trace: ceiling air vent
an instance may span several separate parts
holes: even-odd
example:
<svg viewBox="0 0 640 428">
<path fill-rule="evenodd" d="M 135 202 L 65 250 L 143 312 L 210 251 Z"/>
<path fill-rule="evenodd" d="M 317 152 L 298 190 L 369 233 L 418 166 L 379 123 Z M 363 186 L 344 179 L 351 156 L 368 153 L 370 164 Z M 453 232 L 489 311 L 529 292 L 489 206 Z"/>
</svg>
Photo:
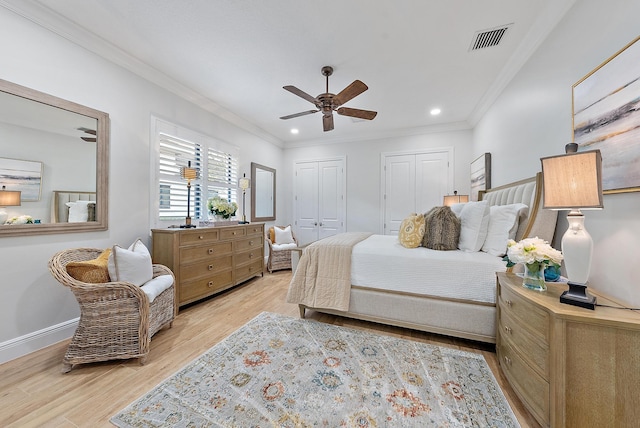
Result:
<svg viewBox="0 0 640 428">
<path fill-rule="evenodd" d="M 490 47 L 496 46 L 500 43 L 507 31 L 513 24 L 508 24 L 502 26 L 491 29 L 476 32 L 473 39 L 469 50 L 472 51 Z"/>
</svg>

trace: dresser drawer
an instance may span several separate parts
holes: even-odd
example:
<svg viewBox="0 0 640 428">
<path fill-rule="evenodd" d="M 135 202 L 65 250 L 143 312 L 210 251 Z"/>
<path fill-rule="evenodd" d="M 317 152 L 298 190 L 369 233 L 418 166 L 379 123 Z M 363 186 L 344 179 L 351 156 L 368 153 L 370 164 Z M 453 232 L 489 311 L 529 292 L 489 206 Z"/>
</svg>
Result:
<svg viewBox="0 0 640 428">
<path fill-rule="evenodd" d="M 250 225 L 246 226 L 246 234 L 247 236 L 258 235 L 262 236 L 263 234 L 263 230 L 264 230 L 262 225 Z"/>
<path fill-rule="evenodd" d="M 220 233 L 220 239 L 223 240 L 239 238 L 245 236 L 246 236 L 246 229 L 243 227 L 224 227 L 219 229 Z"/>
<path fill-rule="evenodd" d="M 545 380 L 549 380 L 549 354 L 548 345 L 542 342 L 532 334 L 518 322 L 509 316 L 509 312 L 505 310 L 501 303 L 500 319 L 498 323 L 499 333 L 502 339 L 518 352 L 522 358 L 528 362 Z"/>
<path fill-rule="evenodd" d="M 231 255 L 214 258 L 197 263 L 189 264 L 181 264 L 180 269 L 180 281 L 187 281 L 198 278 L 210 276 L 211 275 L 224 270 L 231 270 L 233 266 L 232 261 L 232 255 Z"/>
<path fill-rule="evenodd" d="M 500 287 L 499 303 L 502 311 L 510 317 L 518 322 L 534 336 L 538 338 L 547 346 L 549 341 L 549 316 L 547 312 L 539 308 L 532 303 L 523 298 L 513 291 L 505 287 Z"/>
<path fill-rule="evenodd" d="M 246 280 L 262 273 L 263 271 L 263 262 L 259 257 L 258 259 L 249 264 L 240 265 L 236 265 L 235 271 L 236 275 L 235 283 L 237 284 Z"/>
<path fill-rule="evenodd" d="M 207 245 L 202 245 L 191 247 L 180 248 L 180 262 L 181 264 L 194 262 L 195 261 L 211 259 L 213 257 L 232 253 L 233 249 L 232 242 L 219 242 L 217 243 L 211 243 Z"/>
<path fill-rule="evenodd" d="M 550 388 L 549 383 L 528 366 L 510 346 L 503 341 L 498 350 L 499 361 L 502 368 L 511 385 L 528 409 L 542 426 L 549 426 L 550 416 Z"/>
<path fill-rule="evenodd" d="M 180 246 L 192 245 L 196 244 L 216 242 L 220 239 L 219 229 L 211 229 L 203 228 L 191 231 L 183 231 L 180 235 Z"/>
<path fill-rule="evenodd" d="M 263 257 L 261 248 L 253 248 L 255 249 L 236 253 L 234 257 L 234 265 L 237 267 L 244 264 L 253 262 L 259 260 Z"/>
<path fill-rule="evenodd" d="M 263 249 L 264 247 L 263 237 L 260 235 L 255 236 L 245 239 L 239 240 L 233 243 L 235 245 L 234 249 L 236 252 L 241 251 L 245 251 L 251 249 Z"/>
<path fill-rule="evenodd" d="M 202 279 L 182 283 L 180 289 L 180 298 L 182 304 L 195 301 L 227 288 L 233 284 L 233 273 L 231 270 L 227 270 Z"/>
</svg>

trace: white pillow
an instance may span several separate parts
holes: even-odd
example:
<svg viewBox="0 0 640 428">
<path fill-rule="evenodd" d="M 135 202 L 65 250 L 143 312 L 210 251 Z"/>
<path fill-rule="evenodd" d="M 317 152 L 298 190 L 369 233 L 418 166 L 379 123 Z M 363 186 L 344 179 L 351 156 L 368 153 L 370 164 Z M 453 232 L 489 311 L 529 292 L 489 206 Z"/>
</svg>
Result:
<svg viewBox="0 0 640 428">
<path fill-rule="evenodd" d="M 292 236 L 291 231 L 291 226 L 289 225 L 283 229 L 279 228 L 281 227 L 274 226 L 275 238 L 275 244 L 287 244 L 295 242 Z"/>
<path fill-rule="evenodd" d="M 127 250 L 117 245 L 114 245 L 108 260 L 108 268 L 111 281 L 118 282 L 128 282 L 136 285 L 141 286 L 153 278 L 153 270 L 151 256 L 148 250 L 141 240 L 137 239 Z"/>
<path fill-rule="evenodd" d="M 68 223 L 81 222 L 88 222 L 88 204 L 96 202 L 94 201 L 79 200 L 74 202 L 67 202 L 65 205 L 69 208 Z"/>
<path fill-rule="evenodd" d="M 507 240 L 515 238 L 521 216 L 526 215 L 528 209 L 527 205 L 520 203 L 507 205 L 497 206 L 491 206 L 489 220 L 487 236 L 481 250 L 495 256 L 505 256 L 507 247 Z"/>
<path fill-rule="evenodd" d="M 461 225 L 460 237 L 458 247 L 461 250 L 469 252 L 477 252 L 481 249 L 486 237 L 489 220 L 489 215 L 490 209 L 487 201 L 480 201 L 465 203 L 460 213 Z"/>
<path fill-rule="evenodd" d="M 173 284 L 173 279 L 172 275 L 160 275 L 155 278 L 153 278 L 145 283 L 141 288 L 141 289 L 148 297 L 151 304 L 155 299 L 159 295 Z"/>
</svg>

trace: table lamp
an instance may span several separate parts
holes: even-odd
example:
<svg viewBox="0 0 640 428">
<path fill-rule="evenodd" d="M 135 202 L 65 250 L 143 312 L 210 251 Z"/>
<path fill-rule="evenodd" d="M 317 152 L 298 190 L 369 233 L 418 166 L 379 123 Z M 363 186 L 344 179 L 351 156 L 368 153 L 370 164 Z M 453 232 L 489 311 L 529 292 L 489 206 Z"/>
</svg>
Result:
<svg viewBox="0 0 640 428">
<path fill-rule="evenodd" d="M 444 196 L 443 205 L 446 206 L 450 206 L 454 204 L 461 203 L 465 203 L 469 202 L 469 196 L 467 195 L 458 195 L 456 190 L 455 192 L 454 190 L 454 195 L 446 195 Z"/>
<path fill-rule="evenodd" d="M 21 191 L 14 191 L 6 190 L 6 186 L 3 185 L 0 191 L 0 225 L 4 224 L 8 218 L 8 214 L 5 209 L 6 207 L 13 206 L 21 206 Z"/>
<path fill-rule="evenodd" d="M 242 190 L 243 194 L 243 210 L 242 221 L 239 222 L 239 224 L 247 224 L 249 223 L 246 219 L 245 211 L 246 203 L 245 201 L 246 191 L 249 187 L 250 189 L 250 179 L 246 178 L 246 174 L 243 174 L 243 176 L 239 181 L 239 186 Z"/>
<path fill-rule="evenodd" d="M 541 158 L 543 178 L 544 199 L 543 208 L 557 210 L 570 210 L 567 216 L 569 226 L 562 239 L 562 250 L 568 281 L 569 289 L 561 294 L 560 302 L 589 309 L 595 309 L 596 298 L 587 293 L 587 284 L 589 276 L 593 249 L 593 240 L 584 226 L 584 216 L 581 211 L 585 209 L 603 209 L 602 186 L 602 162 L 600 150 L 595 150 L 580 152 L 573 152 L 577 147 L 576 143 L 567 144 L 567 154 Z"/>
<path fill-rule="evenodd" d="M 187 191 L 188 189 L 187 198 L 187 215 L 185 220 L 185 224 L 180 226 L 182 228 L 195 228 L 196 226 L 192 224 L 190 214 L 190 195 L 191 181 L 199 178 L 199 170 L 191 167 L 191 161 L 188 161 L 188 167 L 181 167 L 180 174 L 182 178 L 187 180 Z"/>
</svg>

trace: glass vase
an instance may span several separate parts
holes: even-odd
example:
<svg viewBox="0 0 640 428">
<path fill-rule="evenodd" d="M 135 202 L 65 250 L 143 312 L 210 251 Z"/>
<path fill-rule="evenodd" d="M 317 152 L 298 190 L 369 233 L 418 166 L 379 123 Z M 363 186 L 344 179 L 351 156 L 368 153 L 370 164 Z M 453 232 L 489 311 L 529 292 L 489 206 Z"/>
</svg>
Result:
<svg viewBox="0 0 640 428">
<path fill-rule="evenodd" d="M 544 274 L 545 268 L 545 263 L 532 263 L 530 264 L 525 264 L 525 267 L 523 277 L 523 286 L 530 289 L 538 291 L 545 291 L 547 288 L 545 282 L 545 278 Z"/>
</svg>

